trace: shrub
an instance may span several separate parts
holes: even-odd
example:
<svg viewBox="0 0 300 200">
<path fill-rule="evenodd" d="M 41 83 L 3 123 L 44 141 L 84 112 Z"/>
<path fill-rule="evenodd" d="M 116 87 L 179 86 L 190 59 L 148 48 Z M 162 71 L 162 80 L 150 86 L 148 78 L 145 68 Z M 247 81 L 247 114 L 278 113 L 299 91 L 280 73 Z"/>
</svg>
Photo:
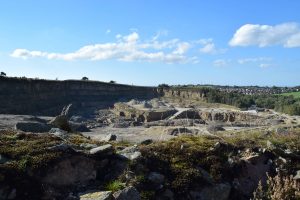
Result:
<svg viewBox="0 0 300 200">
<path fill-rule="evenodd" d="M 293 179 L 293 176 L 284 176 L 280 174 L 279 174 L 274 177 L 272 177 L 268 175 L 267 186 L 263 187 L 261 182 L 259 182 L 258 187 L 254 193 L 253 194 L 253 200 L 299 200 L 300 198 L 300 183 Z"/>
</svg>

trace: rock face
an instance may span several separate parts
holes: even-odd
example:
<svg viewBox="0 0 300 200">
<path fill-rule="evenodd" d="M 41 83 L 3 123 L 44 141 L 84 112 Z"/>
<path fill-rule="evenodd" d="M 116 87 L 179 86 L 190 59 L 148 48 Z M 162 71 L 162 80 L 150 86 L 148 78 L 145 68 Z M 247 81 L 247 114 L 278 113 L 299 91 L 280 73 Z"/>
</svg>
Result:
<svg viewBox="0 0 300 200">
<path fill-rule="evenodd" d="M 95 180 L 96 178 L 97 173 L 96 168 L 96 162 L 92 160 L 82 156 L 72 156 L 72 157 L 65 159 L 58 163 L 52 168 L 49 169 L 47 173 L 46 177 L 44 177 L 42 182 L 46 183 L 47 184 L 58 186 L 69 186 L 77 184 L 85 184 L 92 180 Z"/>
<path fill-rule="evenodd" d="M 239 186 L 238 189 L 243 194 L 249 196 L 251 196 L 253 191 L 255 190 L 260 180 L 261 180 L 264 184 L 267 178 L 266 173 L 270 171 L 271 167 L 271 165 L 268 161 L 269 158 L 264 154 L 260 155 L 255 155 L 243 158 L 241 159 L 245 162 L 242 169 L 237 180 Z"/>
<path fill-rule="evenodd" d="M 26 132 L 40 133 L 45 132 L 47 132 L 52 128 L 48 125 L 43 123 L 35 122 L 18 122 L 15 127 L 15 129 L 20 130 Z"/>
<path fill-rule="evenodd" d="M 0 76 L 0 113 L 5 114 L 32 114 L 39 115 L 54 116 L 61 112 L 62 108 L 66 105 L 72 103 L 72 112 L 80 114 L 83 110 L 83 114 L 96 110 L 94 109 L 112 106 L 113 104 L 121 99 L 146 98 L 153 98 L 157 96 L 157 92 L 155 88 L 151 87 L 143 87 L 115 84 L 93 81 L 85 81 L 73 80 L 61 81 L 39 80 L 32 79 L 10 78 Z"/>
</svg>

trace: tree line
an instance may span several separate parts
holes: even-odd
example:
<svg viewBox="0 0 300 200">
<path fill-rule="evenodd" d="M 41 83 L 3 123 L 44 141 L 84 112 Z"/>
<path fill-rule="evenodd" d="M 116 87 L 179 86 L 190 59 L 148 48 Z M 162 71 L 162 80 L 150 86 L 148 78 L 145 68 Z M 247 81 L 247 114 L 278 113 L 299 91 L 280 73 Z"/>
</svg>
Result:
<svg viewBox="0 0 300 200">
<path fill-rule="evenodd" d="M 293 96 L 271 95 L 248 95 L 237 93 L 233 93 L 221 92 L 217 90 L 209 88 L 206 88 L 206 93 L 205 95 L 208 103 L 221 103 L 231 105 L 238 107 L 242 109 L 246 109 L 254 105 L 258 107 L 269 109 L 273 109 L 276 111 L 292 115 L 300 115 L 300 98 L 294 98 Z"/>
<path fill-rule="evenodd" d="M 258 107 L 268 109 L 273 109 L 276 111 L 292 115 L 300 115 L 300 98 L 294 98 L 293 96 L 271 95 L 270 94 L 266 95 L 249 95 L 243 94 L 236 92 L 223 92 L 211 87 L 198 87 L 193 90 L 197 90 L 197 92 L 201 93 L 208 103 L 220 103 L 234 106 L 240 108 L 244 110 L 247 109 L 253 105 L 255 105 Z M 158 87 L 165 88 L 170 88 L 170 86 L 163 84 Z M 187 88 L 178 88 L 174 87 L 171 89 L 177 89 L 184 90 Z"/>
</svg>

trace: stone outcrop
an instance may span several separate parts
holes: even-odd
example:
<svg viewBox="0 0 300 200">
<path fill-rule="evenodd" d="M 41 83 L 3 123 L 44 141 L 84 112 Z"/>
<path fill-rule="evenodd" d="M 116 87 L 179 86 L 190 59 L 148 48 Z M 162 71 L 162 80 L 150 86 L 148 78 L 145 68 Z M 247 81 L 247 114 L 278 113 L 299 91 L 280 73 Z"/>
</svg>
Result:
<svg viewBox="0 0 300 200">
<path fill-rule="evenodd" d="M 167 118 L 168 117 L 169 117 L 177 112 L 175 109 L 156 109 L 152 110 L 148 109 L 142 110 L 144 109 L 138 109 L 125 103 L 117 103 L 114 105 L 114 109 L 113 111 L 116 115 L 130 119 L 134 119 L 137 121 L 144 122 L 148 122 L 162 120 Z"/>
</svg>

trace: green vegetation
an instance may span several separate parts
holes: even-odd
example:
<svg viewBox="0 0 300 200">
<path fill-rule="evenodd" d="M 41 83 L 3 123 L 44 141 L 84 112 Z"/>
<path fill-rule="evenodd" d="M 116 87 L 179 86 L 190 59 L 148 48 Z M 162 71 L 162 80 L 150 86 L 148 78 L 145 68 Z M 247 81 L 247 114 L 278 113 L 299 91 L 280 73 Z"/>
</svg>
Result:
<svg viewBox="0 0 300 200">
<path fill-rule="evenodd" d="M 297 152 L 300 146 L 300 129 L 295 129 L 287 134 L 278 134 L 274 132 L 257 131 L 250 130 L 246 131 L 228 132 L 221 133 L 216 136 L 181 136 L 168 141 L 155 143 L 145 146 L 140 146 L 140 150 L 143 156 L 139 163 L 132 163 L 129 170 L 140 173 L 139 177 L 150 171 L 155 171 L 165 175 L 165 186 L 176 193 L 177 197 L 185 197 L 187 193 L 195 187 L 204 187 L 210 184 L 210 180 L 217 182 L 224 180 L 229 180 L 233 179 L 235 175 L 228 163 L 228 159 L 231 158 L 243 156 L 240 152 L 245 152 L 247 157 L 247 149 L 269 149 L 268 146 L 271 142 L 274 148 L 287 149 Z M 152 191 L 151 185 L 141 177 L 136 179 L 141 179 L 136 186 L 142 195 L 150 199 L 156 199 L 151 197 L 155 196 Z M 289 168 L 295 170 L 300 166 L 296 165 Z M 140 171 L 140 164 L 144 165 L 144 171 Z M 275 150 L 273 153 L 278 154 Z"/>
<path fill-rule="evenodd" d="M 124 188 L 125 188 L 125 184 L 118 180 L 114 180 L 110 182 L 105 186 L 106 191 L 107 190 L 110 191 L 115 192 Z"/>
<path fill-rule="evenodd" d="M 42 136 L 30 134 L 17 134 L 13 131 L 0 131 L 0 154 L 8 158 L 14 160 L 9 163 L 7 167 L 11 167 L 22 171 L 28 168 L 32 169 L 36 169 L 46 165 L 53 160 L 61 156 L 59 152 L 51 151 L 47 150 L 47 146 L 48 147 L 56 145 L 60 143 L 60 139 L 56 137 L 49 136 Z"/>
<path fill-rule="evenodd" d="M 218 103 L 230 105 L 243 109 L 247 109 L 253 105 L 257 105 L 259 107 L 269 109 L 273 109 L 276 111 L 292 115 L 300 115 L 300 98 L 296 98 L 290 95 L 289 96 L 281 95 L 247 95 L 234 92 L 222 92 L 216 89 L 207 87 L 189 88 L 188 89 L 182 88 L 175 88 L 173 89 L 186 90 L 193 90 L 199 92 L 203 97 L 207 103 Z"/>
<path fill-rule="evenodd" d="M 227 160 L 226 154 L 227 150 L 218 153 L 210 151 L 210 150 L 219 139 L 215 137 L 204 136 L 198 137 L 183 136 L 166 142 L 162 142 L 140 147 L 141 152 L 143 156 L 144 163 L 150 171 L 155 171 L 167 175 L 166 179 L 168 184 L 173 191 L 178 191 L 179 195 L 183 195 L 196 183 L 199 185 L 204 185 L 208 184 L 206 176 L 201 169 L 202 168 L 209 172 L 215 180 L 219 180 L 229 173 L 221 173 L 226 171 L 227 165 L 225 164 Z M 150 188 L 142 188 L 143 189 L 148 190 Z"/>
<path fill-rule="evenodd" d="M 295 98 L 300 98 L 300 91 L 296 92 L 284 93 L 280 94 L 280 95 L 287 96 L 293 96 Z"/>
</svg>

